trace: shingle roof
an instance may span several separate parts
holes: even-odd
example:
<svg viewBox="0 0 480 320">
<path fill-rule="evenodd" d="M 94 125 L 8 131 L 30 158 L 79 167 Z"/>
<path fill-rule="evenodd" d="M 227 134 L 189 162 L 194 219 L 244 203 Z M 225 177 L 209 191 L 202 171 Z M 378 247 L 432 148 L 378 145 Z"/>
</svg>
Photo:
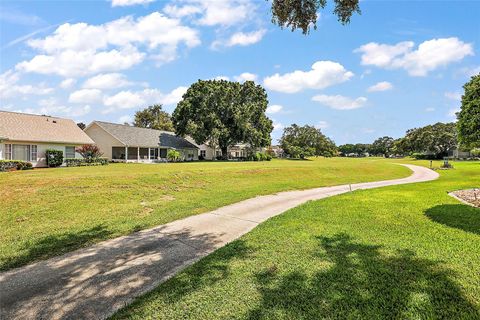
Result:
<svg viewBox="0 0 480 320">
<path fill-rule="evenodd" d="M 158 146 L 178 149 L 193 148 L 199 148 L 184 138 L 177 136 L 173 132 L 142 128 L 126 125 L 110 123 L 101 121 L 93 121 L 98 125 L 126 146 L 137 147 L 154 147 Z"/>
<path fill-rule="evenodd" d="M 85 144 L 94 144 L 93 140 L 77 126 L 73 120 L 54 117 L 3 111 L 0 109 L 0 137 L 10 140 L 15 141 L 48 142 L 74 144 L 78 145 Z"/>
</svg>

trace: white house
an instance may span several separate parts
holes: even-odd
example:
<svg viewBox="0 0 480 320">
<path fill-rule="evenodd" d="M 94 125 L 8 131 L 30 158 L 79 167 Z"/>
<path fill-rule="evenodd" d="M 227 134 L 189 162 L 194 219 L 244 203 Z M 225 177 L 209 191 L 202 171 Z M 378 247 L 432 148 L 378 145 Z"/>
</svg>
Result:
<svg viewBox="0 0 480 320">
<path fill-rule="evenodd" d="M 93 140 L 80 129 L 73 120 L 48 116 L 27 114 L 14 112 L 0 111 L 0 160 L 21 160 L 31 162 L 34 167 L 46 167 L 45 150 L 50 149 L 62 150 L 65 158 L 81 158 L 81 155 L 75 152 L 75 147 L 87 144 L 94 144 Z"/>
<path fill-rule="evenodd" d="M 243 143 L 239 143 L 228 147 L 228 159 L 242 159 L 247 157 L 249 152 L 251 152 L 249 144 Z M 207 144 L 203 144 L 199 146 L 199 154 L 203 159 L 208 160 L 214 160 L 218 157 L 222 156 L 222 152 L 221 152 L 220 148 L 216 148 L 212 147 Z M 267 148 L 254 148 L 254 152 L 265 152 Z"/>
<path fill-rule="evenodd" d="M 85 128 L 85 132 L 95 143 L 106 158 L 112 161 L 125 162 L 142 162 L 146 163 L 166 160 L 168 149 L 174 149 L 180 151 L 182 160 L 189 161 L 194 160 L 198 160 L 198 147 L 187 139 L 177 136 L 173 132 L 142 128 L 132 126 L 99 121 L 94 121 Z"/>
</svg>

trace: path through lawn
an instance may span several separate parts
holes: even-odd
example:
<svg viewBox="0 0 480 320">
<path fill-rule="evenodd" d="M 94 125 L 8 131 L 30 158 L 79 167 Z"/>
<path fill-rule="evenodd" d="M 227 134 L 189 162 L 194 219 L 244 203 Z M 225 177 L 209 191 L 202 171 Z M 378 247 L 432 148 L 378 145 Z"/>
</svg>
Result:
<svg viewBox="0 0 480 320">
<path fill-rule="evenodd" d="M 268 162 L 206 162 L 150 165 L 134 164 L 115 164 L 104 167 L 94 167 L 43 169 L 24 172 L 0 173 L 0 226 L 0 271 L 89 245 L 96 242 L 206 211 L 258 195 L 270 194 L 279 191 L 398 178 L 408 176 L 410 170 L 379 159 L 351 159 L 333 158 L 308 161 L 298 161 L 280 160 Z"/>
<path fill-rule="evenodd" d="M 480 210 L 460 203 L 447 195 L 447 191 L 477 187 L 480 180 L 480 163 L 454 163 L 456 169 L 442 172 L 440 180 L 424 183 L 387 187 L 382 189 L 359 191 L 305 204 L 269 220 L 240 239 L 217 251 L 163 284 L 118 314 L 117 319 L 393 319 L 480 319 Z"/>
</svg>

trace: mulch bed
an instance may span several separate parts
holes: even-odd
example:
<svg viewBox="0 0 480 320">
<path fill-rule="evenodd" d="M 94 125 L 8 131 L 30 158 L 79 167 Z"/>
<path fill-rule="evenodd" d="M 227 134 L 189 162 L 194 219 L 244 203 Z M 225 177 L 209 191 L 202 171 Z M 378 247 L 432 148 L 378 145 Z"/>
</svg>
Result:
<svg viewBox="0 0 480 320">
<path fill-rule="evenodd" d="M 452 192 L 451 193 L 451 194 L 460 199 L 476 207 L 480 207 L 480 189 L 476 188 L 477 189 L 460 190 Z"/>
</svg>

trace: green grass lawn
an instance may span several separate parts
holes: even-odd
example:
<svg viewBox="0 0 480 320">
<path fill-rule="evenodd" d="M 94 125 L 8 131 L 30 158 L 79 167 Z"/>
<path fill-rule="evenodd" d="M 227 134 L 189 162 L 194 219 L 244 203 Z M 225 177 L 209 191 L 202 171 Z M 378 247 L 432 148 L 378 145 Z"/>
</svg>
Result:
<svg viewBox="0 0 480 320">
<path fill-rule="evenodd" d="M 298 161 L 280 160 L 268 162 L 206 162 L 150 165 L 142 164 L 114 164 L 103 167 L 91 167 L 44 169 L 6 173 L 0 173 L 0 270 L 5 270 L 49 257 L 103 240 L 207 211 L 228 204 L 259 195 L 268 194 L 280 191 L 402 177 L 410 175 L 408 169 L 377 159 L 349 159 L 333 158 L 308 161 Z"/>
<path fill-rule="evenodd" d="M 480 163 L 454 163 L 455 170 L 441 171 L 441 179 L 430 182 L 359 191 L 308 203 L 269 220 L 238 240 L 218 250 L 177 275 L 117 314 L 116 319 L 480 319 L 480 209 L 464 205 L 447 195 L 447 191 L 480 186 Z"/>
</svg>

